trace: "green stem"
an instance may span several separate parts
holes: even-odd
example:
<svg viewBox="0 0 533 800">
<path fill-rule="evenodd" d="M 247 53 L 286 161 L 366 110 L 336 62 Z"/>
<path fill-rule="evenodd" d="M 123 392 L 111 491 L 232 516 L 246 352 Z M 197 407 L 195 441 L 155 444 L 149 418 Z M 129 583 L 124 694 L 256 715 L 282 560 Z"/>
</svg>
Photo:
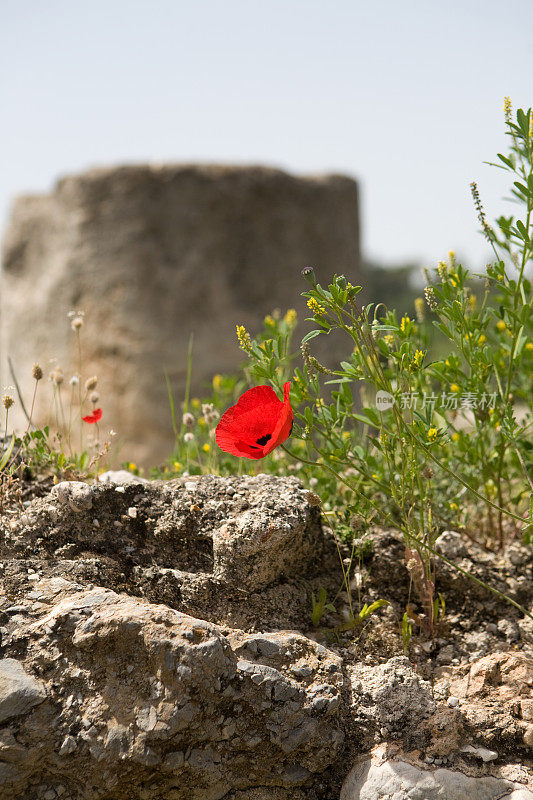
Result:
<svg viewBox="0 0 533 800">
<path fill-rule="evenodd" d="M 407 538 L 411 539 L 430 553 L 445 562 L 451 567 L 502 599 L 509 603 L 518 609 L 523 615 L 533 619 L 533 615 L 518 603 L 506 595 L 457 565 L 426 543 L 419 540 L 405 529 L 403 532 Z M 352 486 L 350 482 L 332 468 L 328 464 L 309 461 L 298 456 L 290 451 L 283 443 L 281 446 L 284 451 L 293 458 L 314 467 L 324 468 L 334 474 L 338 480 L 371 505 L 386 522 L 392 523 L 391 517 L 374 503 Z"/>
</svg>

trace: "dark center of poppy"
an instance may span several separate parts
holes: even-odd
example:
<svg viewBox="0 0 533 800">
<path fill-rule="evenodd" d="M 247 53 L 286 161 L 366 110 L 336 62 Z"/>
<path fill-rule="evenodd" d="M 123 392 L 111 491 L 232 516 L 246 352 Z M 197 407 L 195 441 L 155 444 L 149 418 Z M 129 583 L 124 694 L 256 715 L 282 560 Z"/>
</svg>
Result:
<svg viewBox="0 0 533 800">
<path fill-rule="evenodd" d="M 271 438 L 271 434 L 266 434 L 256 440 L 256 443 L 262 446 L 264 446 Z"/>
</svg>

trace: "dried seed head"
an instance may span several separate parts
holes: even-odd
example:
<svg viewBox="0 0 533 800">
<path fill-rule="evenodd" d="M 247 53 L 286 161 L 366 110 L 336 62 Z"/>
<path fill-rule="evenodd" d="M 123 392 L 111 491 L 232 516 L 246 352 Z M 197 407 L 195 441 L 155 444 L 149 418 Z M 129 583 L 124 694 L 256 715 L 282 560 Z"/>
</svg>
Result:
<svg viewBox="0 0 533 800">
<path fill-rule="evenodd" d="M 50 378 L 51 382 L 57 386 L 60 386 L 64 380 L 64 376 L 61 368 L 57 367 L 50 373 Z"/>
<path fill-rule="evenodd" d="M 192 432 L 188 432 L 184 434 L 184 439 L 185 443 L 190 443 L 194 441 L 195 437 L 193 433 Z"/>
<path fill-rule="evenodd" d="M 15 401 L 11 393 L 13 391 L 13 387 L 9 387 L 3 391 L 5 392 L 2 398 L 2 403 L 5 409 L 7 410 L 13 406 Z"/>
<path fill-rule="evenodd" d="M 423 477 L 427 480 L 431 480 L 434 476 L 434 472 L 430 465 L 426 465 L 423 469 L 421 473 Z"/>
<path fill-rule="evenodd" d="M 219 412 L 215 409 L 213 404 L 202 404 L 202 413 L 207 424 L 210 425 L 219 418 Z"/>
<path fill-rule="evenodd" d="M 78 375 L 74 375 L 70 378 L 69 383 L 70 385 L 74 387 L 79 385 L 79 377 Z"/>
<path fill-rule="evenodd" d="M 79 330 L 83 324 L 84 320 L 85 312 L 81 310 L 71 310 L 67 315 L 71 322 L 71 326 L 74 331 Z"/>
<path fill-rule="evenodd" d="M 96 388 L 98 380 L 97 381 L 97 376 L 92 376 L 86 380 L 85 385 L 85 389 L 88 391 L 94 390 Z"/>
<path fill-rule="evenodd" d="M 35 380 L 37 381 L 41 380 L 43 376 L 43 372 L 42 369 L 38 363 L 34 363 L 32 371 L 32 375 Z"/>
<path fill-rule="evenodd" d="M 94 404 L 98 403 L 100 396 L 98 392 L 94 391 L 90 393 L 89 398 L 90 402 Z"/>
<path fill-rule="evenodd" d="M 186 428 L 192 428 L 194 425 L 195 421 L 194 416 L 189 412 L 187 412 L 183 414 L 183 416 L 182 421 Z"/>
</svg>

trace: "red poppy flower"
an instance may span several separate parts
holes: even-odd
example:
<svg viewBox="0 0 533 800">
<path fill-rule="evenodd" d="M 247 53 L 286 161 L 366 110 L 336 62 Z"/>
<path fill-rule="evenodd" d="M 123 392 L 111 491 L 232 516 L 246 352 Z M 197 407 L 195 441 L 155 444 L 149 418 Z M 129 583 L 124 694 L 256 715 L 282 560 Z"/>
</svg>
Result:
<svg viewBox="0 0 533 800">
<path fill-rule="evenodd" d="M 95 409 L 91 415 L 83 416 L 82 419 L 85 423 L 93 424 L 97 422 L 101 419 L 102 415 L 102 409 L 98 408 L 99 409 Z"/>
<path fill-rule="evenodd" d="M 270 386 L 260 386 L 249 389 L 239 398 L 238 402 L 224 413 L 216 429 L 216 441 L 221 449 L 234 455 L 254 459 L 261 459 L 289 437 L 292 428 L 293 414 L 289 398 L 290 382 L 285 382 L 283 392 L 284 398 L 282 402 Z"/>
</svg>

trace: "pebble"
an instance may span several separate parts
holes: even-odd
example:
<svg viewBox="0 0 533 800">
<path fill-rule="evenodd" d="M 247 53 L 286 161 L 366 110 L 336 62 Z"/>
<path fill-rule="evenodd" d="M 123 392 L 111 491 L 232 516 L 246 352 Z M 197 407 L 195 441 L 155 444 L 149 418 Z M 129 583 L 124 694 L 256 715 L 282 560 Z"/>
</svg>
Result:
<svg viewBox="0 0 533 800">
<path fill-rule="evenodd" d="M 485 763 L 496 760 L 498 757 L 498 753 L 481 746 L 476 747 L 471 745 L 465 745 L 461 750 L 462 753 L 468 754 L 481 759 Z"/>
<path fill-rule="evenodd" d="M 71 735 L 67 735 L 64 739 L 59 751 L 59 755 L 67 755 L 71 753 L 76 749 L 77 745 L 75 738 Z"/>
<path fill-rule="evenodd" d="M 129 507 L 127 513 L 128 517 L 133 518 L 131 519 L 136 519 L 138 514 L 138 509 L 135 507 Z"/>
<path fill-rule="evenodd" d="M 451 708 L 455 708 L 459 705 L 460 701 L 459 698 L 456 697 L 452 695 L 448 697 L 447 701 L 447 705 Z"/>
<path fill-rule="evenodd" d="M 92 498 L 93 490 L 89 485 L 80 481 L 62 481 L 54 486 L 51 491 L 51 494 L 57 497 L 58 501 L 63 505 L 68 505 L 73 511 L 78 513 L 92 508 Z"/>
</svg>

